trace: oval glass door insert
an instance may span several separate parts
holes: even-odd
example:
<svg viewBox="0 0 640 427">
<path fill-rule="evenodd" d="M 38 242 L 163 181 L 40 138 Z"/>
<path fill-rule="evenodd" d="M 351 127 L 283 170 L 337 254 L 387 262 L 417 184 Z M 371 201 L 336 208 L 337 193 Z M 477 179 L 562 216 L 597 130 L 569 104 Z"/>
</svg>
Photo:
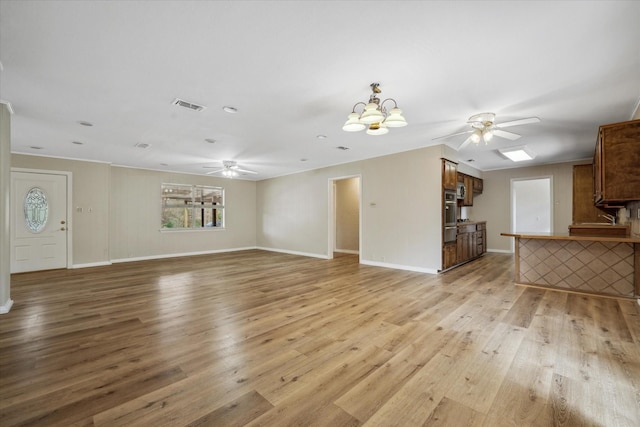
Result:
<svg viewBox="0 0 640 427">
<path fill-rule="evenodd" d="M 48 218 L 48 202 L 45 194 L 43 190 L 37 187 L 34 187 L 29 190 L 26 195 L 24 201 L 24 209 L 25 223 L 28 229 L 33 233 L 39 233 L 45 228 Z"/>
</svg>

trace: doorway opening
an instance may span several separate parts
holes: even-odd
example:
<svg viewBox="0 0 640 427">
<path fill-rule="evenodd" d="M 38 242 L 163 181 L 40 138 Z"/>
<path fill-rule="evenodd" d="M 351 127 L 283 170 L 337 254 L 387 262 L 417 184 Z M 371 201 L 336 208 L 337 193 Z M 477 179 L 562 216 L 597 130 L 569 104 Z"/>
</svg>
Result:
<svg viewBox="0 0 640 427">
<path fill-rule="evenodd" d="M 329 179 L 329 221 L 328 258 L 333 259 L 334 253 L 357 254 L 359 257 L 361 244 L 361 180 L 360 175 Z"/>
</svg>

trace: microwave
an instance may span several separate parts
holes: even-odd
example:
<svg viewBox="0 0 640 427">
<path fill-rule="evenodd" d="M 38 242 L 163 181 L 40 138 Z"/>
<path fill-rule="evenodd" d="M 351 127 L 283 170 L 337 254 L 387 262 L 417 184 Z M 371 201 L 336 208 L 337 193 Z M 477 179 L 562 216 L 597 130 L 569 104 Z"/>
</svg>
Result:
<svg viewBox="0 0 640 427">
<path fill-rule="evenodd" d="M 457 199 L 464 199 L 466 193 L 466 189 L 464 183 L 459 182 L 457 185 L 457 189 L 456 193 Z"/>
</svg>

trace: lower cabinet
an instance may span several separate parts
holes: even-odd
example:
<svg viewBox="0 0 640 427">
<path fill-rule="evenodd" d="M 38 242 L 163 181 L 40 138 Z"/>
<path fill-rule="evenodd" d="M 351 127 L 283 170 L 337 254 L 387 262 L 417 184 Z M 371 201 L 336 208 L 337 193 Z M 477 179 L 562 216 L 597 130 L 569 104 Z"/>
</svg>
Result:
<svg viewBox="0 0 640 427">
<path fill-rule="evenodd" d="M 486 252 L 486 223 L 480 222 L 481 223 L 466 224 L 458 225 L 458 231 L 456 245 L 456 263 L 459 264 L 466 262 L 479 256 Z"/>
<path fill-rule="evenodd" d="M 456 243 L 445 243 L 443 247 L 443 269 L 447 269 L 457 264 L 457 248 Z"/>
</svg>

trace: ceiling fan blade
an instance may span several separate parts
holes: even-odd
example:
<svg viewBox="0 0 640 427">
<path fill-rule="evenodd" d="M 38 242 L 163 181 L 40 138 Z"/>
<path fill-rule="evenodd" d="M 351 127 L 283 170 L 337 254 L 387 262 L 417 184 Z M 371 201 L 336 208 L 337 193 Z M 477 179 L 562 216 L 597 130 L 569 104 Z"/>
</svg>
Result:
<svg viewBox="0 0 640 427">
<path fill-rule="evenodd" d="M 231 168 L 234 170 L 238 172 L 246 173 L 251 174 L 257 174 L 258 172 L 250 170 L 243 169 L 239 168 L 235 167 L 237 168 Z"/>
<path fill-rule="evenodd" d="M 500 128 L 526 124 L 537 123 L 541 120 L 537 117 L 531 117 L 529 118 L 525 118 L 506 122 L 493 124 L 495 125 L 493 126 Z"/>
<path fill-rule="evenodd" d="M 219 169 L 217 170 L 206 172 L 207 175 L 212 174 L 218 173 L 223 171 L 226 169 Z"/>
<path fill-rule="evenodd" d="M 492 131 L 494 135 L 500 137 L 508 139 L 512 141 L 514 141 L 520 138 L 522 136 L 520 135 L 515 133 L 502 130 L 498 129 L 493 129 Z"/>
<path fill-rule="evenodd" d="M 455 136 L 466 134 L 473 132 L 472 130 L 469 130 L 465 131 L 452 134 L 431 139 L 434 140 L 438 140 L 448 138 Z"/>
<path fill-rule="evenodd" d="M 472 142 L 472 139 L 470 135 L 466 140 L 459 145 L 457 149 L 459 151 L 464 148 Z"/>
</svg>

